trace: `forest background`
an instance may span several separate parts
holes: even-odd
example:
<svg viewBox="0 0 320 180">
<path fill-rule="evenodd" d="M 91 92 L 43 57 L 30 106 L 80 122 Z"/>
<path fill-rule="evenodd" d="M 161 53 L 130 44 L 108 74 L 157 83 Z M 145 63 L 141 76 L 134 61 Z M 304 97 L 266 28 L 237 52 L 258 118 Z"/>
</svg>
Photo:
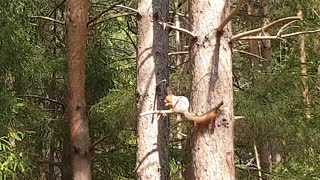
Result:
<svg viewBox="0 0 320 180">
<path fill-rule="evenodd" d="M 271 179 L 320 179 L 320 143 L 320 113 L 319 104 L 320 87 L 319 34 L 307 34 L 275 39 L 270 41 L 262 40 L 251 41 L 240 40 L 233 43 L 233 64 L 234 104 L 235 114 L 246 117 L 235 121 L 235 161 L 237 179 L 255 179 L 262 174 Z M 58 179 L 62 177 L 67 159 L 68 127 L 65 117 L 65 108 L 67 89 L 67 35 L 65 23 L 66 1 L 40 1 L 13 0 L 0 2 L 0 161 L 0 178 L 5 179 Z M 90 1 L 89 12 L 85 92 L 91 139 L 94 151 L 92 161 L 92 176 L 96 179 L 135 179 L 137 145 L 136 128 L 138 114 L 136 106 L 136 54 L 137 44 L 136 1 L 110 1 L 97 0 Z M 278 19 L 296 15 L 299 9 L 303 12 L 303 21 L 292 23 L 286 27 L 280 25 L 264 33 L 277 34 L 280 29 L 289 33 L 317 30 L 320 24 L 320 2 L 309 0 L 269 0 L 267 1 L 245 1 L 237 15 L 232 20 L 232 30 L 234 34 L 263 26 L 266 21 L 272 22 Z M 189 40 L 187 35 L 170 30 L 169 37 L 169 59 L 170 85 L 174 90 L 175 94 L 189 96 L 191 83 L 190 65 L 188 53 Z M 172 127 L 170 131 L 170 167 L 172 180 L 181 177 L 181 172 L 188 164 L 188 154 L 179 147 L 187 141 L 186 137 L 176 136 L 182 134 L 178 128 Z M 169 19 L 173 24 L 188 29 L 188 1 L 171 0 L 169 5 L 170 9 Z M 235 9 L 237 2 L 231 1 L 231 7 Z M 183 132 L 187 129 L 187 124 L 182 125 Z"/>
</svg>

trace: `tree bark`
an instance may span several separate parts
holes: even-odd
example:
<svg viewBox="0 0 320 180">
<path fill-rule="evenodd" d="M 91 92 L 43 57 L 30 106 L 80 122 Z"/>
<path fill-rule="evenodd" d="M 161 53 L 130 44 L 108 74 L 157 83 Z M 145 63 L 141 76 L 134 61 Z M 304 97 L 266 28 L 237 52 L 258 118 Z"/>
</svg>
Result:
<svg viewBox="0 0 320 180">
<path fill-rule="evenodd" d="M 253 0 L 249 0 L 248 3 L 247 7 L 248 23 L 248 27 L 251 31 L 251 29 L 255 29 L 255 25 L 254 16 L 255 15 L 254 6 Z M 256 74 L 259 69 L 259 60 L 258 58 L 254 56 L 250 56 L 251 63 L 252 75 L 253 79 L 257 78 L 256 77 Z M 249 52 L 256 55 L 259 55 L 259 51 L 258 40 L 250 40 L 248 41 L 249 45 Z"/>
<path fill-rule="evenodd" d="M 86 49 L 87 35 L 88 29 L 87 25 L 88 19 L 88 0 L 69 0 L 68 3 L 69 13 L 68 20 L 68 43 L 69 47 L 68 60 L 68 102 L 67 111 L 68 115 L 71 140 L 71 153 L 72 157 L 73 179 L 78 180 L 91 180 L 91 171 L 90 167 L 91 157 L 90 143 L 88 119 L 86 112 L 85 93 L 85 71 Z"/>
<path fill-rule="evenodd" d="M 308 82 L 307 64 L 306 59 L 305 39 L 304 35 L 303 34 L 299 36 L 299 41 L 300 57 L 301 75 L 301 77 L 303 88 L 302 94 L 304 98 L 306 106 L 306 116 L 308 119 L 311 118 L 310 113 L 311 115 L 310 108 L 310 98 L 308 85 L 307 80 Z M 302 12 L 301 9 L 297 14 L 302 16 Z"/>
<path fill-rule="evenodd" d="M 163 27 L 157 23 L 158 20 L 166 22 L 168 21 L 168 0 L 140 0 L 138 3 L 138 41 L 137 54 L 138 58 L 137 73 L 138 113 L 158 109 L 163 109 L 166 89 L 166 83 L 159 83 L 163 80 L 168 80 L 168 31 Z M 169 179 L 169 173 L 168 124 L 168 118 L 156 115 L 146 115 L 148 116 L 138 117 L 137 127 L 138 133 L 137 141 L 138 145 L 136 170 L 138 179 Z"/>
<path fill-rule="evenodd" d="M 216 29 L 222 21 L 229 13 L 229 8 L 228 1 L 220 0 L 199 1 L 195 0 L 190 0 L 190 12 L 189 10 L 191 30 L 197 36 L 196 40 L 192 42 L 190 50 L 191 58 L 193 65 L 193 78 L 192 85 L 191 108 L 193 113 L 202 113 L 207 111 L 222 101 L 225 102 L 221 109 L 222 112 L 213 125 L 214 127 L 210 129 L 208 126 L 196 125 L 192 133 L 192 144 L 191 148 L 192 154 L 192 167 L 194 174 L 193 179 L 212 180 L 231 179 L 235 179 L 234 152 L 234 123 L 233 100 L 232 71 L 232 67 L 231 48 L 227 40 L 231 35 L 231 27 L 229 22 L 222 32 L 217 32 Z"/>
<path fill-rule="evenodd" d="M 270 39 L 268 40 L 262 40 L 261 47 L 261 56 L 266 59 L 266 60 L 262 62 L 263 67 L 265 72 L 270 74 L 272 66 L 272 52 L 271 45 L 271 41 Z M 270 24 L 270 19 L 268 15 L 269 1 L 270 0 L 261 0 L 260 3 L 260 12 L 263 19 L 263 24 L 264 26 Z M 269 30 L 264 30 L 263 33 L 264 36 L 270 36 L 270 34 Z"/>
<path fill-rule="evenodd" d="M 269 140 L 266 140 L 262 142 L 259 142 L 258 147 L 259 161 L 261 169 L 262 170 L 265 172 L 271 172 L 271 154 L 270 147 L 268 141 Z M 268 174 L 264 173 L 263 175 L 262 173 L 261 179 L 266 180 L 268 179 Z"/>
</svg>

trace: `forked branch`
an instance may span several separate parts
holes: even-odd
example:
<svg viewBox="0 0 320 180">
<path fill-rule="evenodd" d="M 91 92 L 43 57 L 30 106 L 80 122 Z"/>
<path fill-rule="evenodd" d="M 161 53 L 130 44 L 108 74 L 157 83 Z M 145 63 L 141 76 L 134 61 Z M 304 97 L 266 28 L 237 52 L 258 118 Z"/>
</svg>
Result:
<svg viewBox="0 0 320 180">
<path fill-rule="evenodd" d="M 292 21 L 301 21 L 302 19 L 302 17 L 300 16 L 291 16 L 293 17 L 288 17 L 280 19 L 277 20 L 271 23 L 260 28 L 255 29 L 241 33 L 238 34 L 231 37 L 231 41 L 235 41 L 241 39 L 248 39 L 247 36 L 254 35 L 264 31 L 268 30 L 273 27 L 280 24 L 284 23 L 288 23 Z M 273 38 L 271 39 L 275 39 L 277 38 Z M 283 37 L 285 36 L 280 36 Z"/>
<path fill-rule="evenodd" d="M 223 20 L 217 29 L 218 32 L 223 30 L 223 29 L 228 22 L 238 13 L 242 6 L 243 2 L 243 0 L 239 0 L 238 4 L 234 10 Z"/>
</svg>

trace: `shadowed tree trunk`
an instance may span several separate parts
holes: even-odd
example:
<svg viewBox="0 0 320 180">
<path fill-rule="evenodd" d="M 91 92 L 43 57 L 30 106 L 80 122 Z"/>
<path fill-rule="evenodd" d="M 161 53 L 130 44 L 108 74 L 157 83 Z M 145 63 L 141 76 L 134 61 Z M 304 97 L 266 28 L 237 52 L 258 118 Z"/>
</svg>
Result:
<svg viewBox="0 0 320 180">
<path fill-rule="evenodd" d="M 138 38 L 137 55 L 138 57 L 137 72 L 138 70 L 137 79 L 138 111 L 139 113 L 157 109 L 163 109 L 166 87 L 166 82 L 160 82 L 168 79 L 168 31 L 157 23 L 158 20 L 166 22 L 168 21 L 168 0 L 140 0 L 138 3 Z M 148 116 L 138 117 L 137 127 L 138 133 L 137 141 L 138 145 L 136 170 L 137 174 L 137 178 L 145 180 L 150 179 L 169 179 L 169 160 L 168 155 L 169 151 L 168 146 L 168 118 L 166 117 L 155 115 L 146 115 Z"/>
<path fill-rule="evenodd" d="M 253 0 L 249 0 L 247 6 L 247 12 L 248 18 L 249 24 L 248 22 L 248 27 L 250 30 L 256 28 L 255 26 L 255 22 L 254 17 L 255 13 Z M 259 69 L 259 60 L 257 57 L 250 55 L 251 64 L 252 72 L 252 76 L 255 80 L 256 77 L 256 74 Z M 250 40 L 249 42 L 248 40 L 249 46 L 249 52 L 255 55 L 259 55 L 259 51 L 258 40 Z"/>
<path fill-rule="evenodd" d="M 216 30 L 222 21 L 226 18 L 229 13 L 229 8 L 228 1 L 220 0 L 199 1 L 195 0 L 190 0 L 190 11 L 189 11 L 191 30 L 197 37 L 192 43 L 190 49 L 191 61 L 193 64 L 193 74 L 191 104 L 191 111 L 194 113 L 204 113 L 223 101 L 222 112 L 213 125 L 214 127 L 210 128 L 206 125 L 197 125 L 193 128 L 191 149 L 192 153 L 192 159 L 193 179 L 210 180 L 235 179 L 234 150 L 234 125 L 233 102 L 232 69 L 231 49 L 227 38 L 231 36 L 231 27 L 229 22 L 220 33 Z"/>
<path fill-rule="evenodd" d="M 271 45 L 271 41 L 270 39 L 268 40 L 262 40 L 261 43 L 261 56 L 267 60 L 262 61 L 262 63 L 264 70 L 266 73 L 270 73 L 271 71 L 272 65 L 272 52 Z M 260 12 L 263 19 L 263 24 L 264 26 L 270 24 L 270 19 L 268 15 L 269 1 L 270 0 L 261 0 L 260 3 Z M 270 32 L 268 30 L 264 30 L 263 33 L 264 36 L 270 36 Z"/>
<path fill-rule="evenodd" d="M 69 0 L 68 3 L 69 12 L 68 19 L 68 43 L 69 47 L 68 62 L 68 103 L 67 110 L 69 122 L 71 146 L 71 150 L 73 174 L 73 179 L 78 180 L 91 180 L 91 175 L 90 164 L 91 160 L 90 139 L 89 135 L 88 118 L 86 113 L 85 92 L 85 71 L 86 49 L 87 34 L 88 30 L 87 24 L 88 20 L 88 0 Z"/>
</svg>

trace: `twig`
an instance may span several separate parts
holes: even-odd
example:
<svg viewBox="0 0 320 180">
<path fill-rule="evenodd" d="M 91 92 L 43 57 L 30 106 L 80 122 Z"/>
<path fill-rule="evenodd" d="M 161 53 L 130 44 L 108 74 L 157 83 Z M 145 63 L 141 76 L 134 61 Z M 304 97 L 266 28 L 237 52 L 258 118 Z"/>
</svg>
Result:
<svg viewBox="0 0 320 180">
<path fill-rule="evenodd" d="M 259 33 L 260 32 L 265 31 L 279 24 L 293 21 L 300 20 L 301 20 L 301 17 L 299 16 L 291 16 L 293 17 L 288 17 L 280 19 L 277 20 L 271 23 L 260 28 L 255 29 L 241 33 L 238 34 L 231 37 L 231 41 L 233 41 L 241 39 L 243 37 Z"/>
<path fill-rule="evenodd" d="M 189 17 L 188 14 L 184 14 L 172 11 L 169 11 L 169 14 L 172 14 L 177 15 L 183 17 Z"/>
<path fill-rule="evenodd" d="M 129 16 L 137 14 L 133 12 L 126 12 L 128 13 L 123 13 L 117 14 L 110 16 L 109 16 L 106 18 L 95 23 L 94 25 L 97 25 L 105 22 L 111 19 L 113 19 L 118 17 Z"/>
<path fill-rule="evenodd" d="M 62 102 L 49 98 L 41 96 L 35 95 L 19 95 L 16 97 L 28 97 L 37 98 L 42 100 L 46 100 L 57 104 L 62 106 L 63 108 L 64 106 L 64 104 Z"/>
<path fill-rule="evenodd" d="M 283 38 L 293 36 L 305 34 L 317 33 L 320 32 L 320 29 L 317 30 L 305 31 L 304 31 L 287 34 L 283 35 L 280 36 L 283 37 Z"/>
<path fill-rule="evenodd" d="M 238 50 L 236 49 L 232 51 L 237 52 L 245 54 L 256 57 L 265 61 L 266 61 L 268 60 L 264 58 L 255 54 L 245 51 L 241 50 Z"/>
<path fill-rule="evenodd" d="M 167 54 L 170 56 L 175 55 L 188 54 L 189 54 L 189 51 L 180 51 L 176 52 L 171 52 Z"/>
<path fill-rule="evenodd" d="M 276 36 L 245 36 L 247 37 L 242 37 L 236 40 L 267 40 L 272 39 L 270 40 L 275 39 L 282 39 L 280 37 Z"/>
<path fill-rule="evenodd" d="M 109 137 L 110 136 L 104 136 L 100 138 L 93 143 L 92 142 L 91 149 L 94 149 L 96 145 L 97 145 L 101 142 L 105 140 L 105 139 Z"/>
<path fill-rule="evenodd" d="M 255 140 L 254 143 L 254 149 L 256 162 L 257 168 L 258 169 L 260 170 L 261 169 L 260 160 L 259 154 L 257 148 Z M 258 170 L 259 180 L 262 180 L 262 173 L 263 172 L 259 171 Z"/>
<path fill-rule="evenodd" d="M 117 3 L 112 5 L 108 8 L 105 10 L 101 12 L 96 16 L 90 20 L 89 21 L 87 24 L 88 26 L 102 16 L 102 15 L 111 10 L 118 5 L 122 3 L 122 1 L 121 1 Z"/>
<path fill-rule="evenodd" d="M 298 21 L 299 20 L 294 20 L 296 21 L 292 21 L 288 23 L 281 27 L 277 34 L 277 36 L 280 36 L 283 31 L 290 25 Z"/>
<path fill-rule="evenodd" d="M 144 116 L 152 114 L 157 114 L 164 115 L 172 113 L 175 113 L 171 110 L 157 110 L 153 111 L 149 111 L 145 112 L 139 114 L 139 116 Z"/>
<path fill-rule="evenodd" d="M 223 30 L 223 29 L 228 22 L 238 13 L 242 6 L 243 2 L 243 0 L 239 0 L 239 1 L 235 9 L 229 14 L 227 18 L 224 19 L 217 29 L 218 32 Z"/>
<path fill-rule="evenodd" d="M 50 21 L 55 22 L 61 25 L 65 25 L 66 24 L 62 21 L 48 17 L 44 16 L 29 16 L 32 18 L 37 18 L 44 19 Z"/>
<path fill-rule="evenodd" d="M 196 37 L 196 35 L 189 31 L 183 28 L 177 27 L 164 22 L 159 21 L 157 22 L 165 28 L 168 27 L 175 30 L 182 32 L 194 38 Z"/>
<path fill-rule="evenodd" d="M 243 119 L 246 117 L 244 116 L 234 116 L 234 120 Z"/>
<path fill-rule="evenodd" d="M 116 7 L 118 7 L 130 10 L 134 12 L 138 13 L 138 10 L 137 10 L 133 8 L 122 5 L 118 5 L 120 4 L 116 5 Z"/>
<path fill-rule="evenodd" d="M 54 9 L 55 10 L 52 10 L 48 16 L 48 17 L 52 16 L 55 11 L 64 3 L 66 2 L 66 0 L 62 0 Z"/>
<path fill-rule="evenodd" d="M 286 34 L 278 36 L 252 36 L 242 37 L 239 39 L 237 40 L 256 40 L 273 39 L 281 39 L 293 36 L 295 36 L 303 34 L 307 34 L 316 33 L 320 32 L 320 29 L 316 30 L 306 31 L 297 32 L 288 34 Z"/>
</svg>

